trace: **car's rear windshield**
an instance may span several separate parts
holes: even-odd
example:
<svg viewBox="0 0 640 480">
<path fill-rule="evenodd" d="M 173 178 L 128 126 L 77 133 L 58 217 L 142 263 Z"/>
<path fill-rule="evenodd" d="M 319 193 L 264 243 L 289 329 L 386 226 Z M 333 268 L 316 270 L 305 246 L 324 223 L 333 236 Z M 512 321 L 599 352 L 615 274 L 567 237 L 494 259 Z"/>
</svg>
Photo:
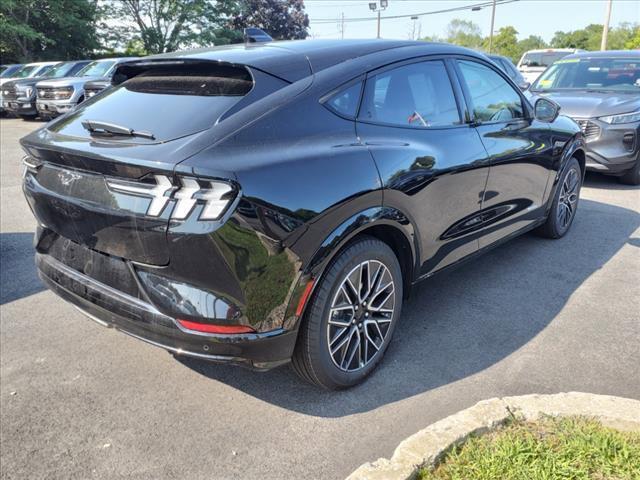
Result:
<svg viewBox="0 0 640 480">
<path fill-rule="evenodd" d="M 520 63 L 521 66 L 528 67 L 546 67 L 552 64 L 556 61 L 570 54 L 572 52 L 529 52 L 524 55 Z"/>
<path fill-rule="evenodd" d="M 222 114 L 234 105 L 251 90 L 253 83 L 250 73 L 244 67 L 221 67 L 214 63 L 212 66 L 191 68 L 182 66 L 178 69 L 155 69 L 141 73 L 106 91 L 98 98 L 87 101 L 84 106 L 71 114 L 66 121 L 60 123 L 61 129 L 51 128 L 67 135 L 87 137 L 88 133 L 82 125 L 83 121 L 99 122 L 113 124 L 140 132 L 145 132 L 153 135 L 155 141 L 166 141 L 198 132 L 210 128 Z M 137 142 L 146 140 L 132 137 L 130 141 Z M 113 137 L 118 141 L 123 137 Z"/>
<path fill-rule="evenodd" d="M 538 90 L 542 91 L 571 89 L 590 90 L 622 91 L 640 93 L 640 54 L 635 58 L 571 58 L 559 60 L 541 75 L 532 86 L 532 90 Z"/>
<path fill-rule="evenodd" d="M 101 77 L 106 75 L 109 70 L 115 63 L 115 61 L 105 60 L 100 61 L 95 61 L 88 64 L 83 69 L 78 72 L 77 76 L 97 76 Z"/>
</svg>

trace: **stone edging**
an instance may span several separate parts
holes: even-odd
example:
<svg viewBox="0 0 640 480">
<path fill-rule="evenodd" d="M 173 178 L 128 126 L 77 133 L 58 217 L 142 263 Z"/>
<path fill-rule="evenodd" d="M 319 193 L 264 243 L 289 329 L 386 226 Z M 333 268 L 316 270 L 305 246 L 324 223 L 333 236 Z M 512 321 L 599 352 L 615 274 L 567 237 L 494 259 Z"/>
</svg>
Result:
<svg viewBox="0 0 640 480">
<path fill-rule="evenodd" d="M 437 422 L 418 432 L 400 443 L 390 460 L 382 458 L 370 463 L 363 464 L 346 479 L 349 480 L 411 480 L 421 466 L 433 466 L 452 447 L 462 442 L 471 434 L 479 434 L 503 424 L 511 415 L 526 420 L 535 420 L 541 415 L 563 416 L 576 415 L 595 417 L 605 425 L 623 430 L 640 430 L 640 401 L 618 397 L 574 392 L 547 395 L 531 395 L 497 398 L 481 401 L 469 408 Z"/>
</svg>

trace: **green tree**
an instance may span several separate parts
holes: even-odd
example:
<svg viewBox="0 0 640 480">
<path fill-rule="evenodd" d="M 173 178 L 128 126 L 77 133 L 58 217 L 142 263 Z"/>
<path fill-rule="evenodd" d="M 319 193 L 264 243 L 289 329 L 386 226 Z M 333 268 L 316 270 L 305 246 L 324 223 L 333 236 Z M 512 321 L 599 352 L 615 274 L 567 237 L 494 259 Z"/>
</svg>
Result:
<svg viewBox="0 0 640 480">
<path fill-rule="evenodd" d="M 145 51 L 150 54 L 168 52 L 192 46 L 205 46 L 229 42 L 224 35 L 218 38 L 220 33 L 224 31 L 224 24 L 227 20 L 227 12 L 231 11 L 236 3 L 229 0 L 214 2 L 210 0 L 101 0 L 101 10 L 104 15 L 104 22 L 101 29 L 106 44 L 111 46 L 126 45 L 137 39 L 141 41 Z M 129 23 L 123 20 L 130 19 Z"/>
<path fill-rule="evenodd" d="M 520 52 L 518 45 L 517 37 L 518 31 L 512 26 L 507 26 L 499 29 L 498 33 L 493 38 L 491 52 L 492 53 L 508 57 L 515 63 L 519 60 Z M 489 38 L 486 38 L 483 43 L 483 47 L 488 53 L 489 49 Z"/>
<path fill-rule="evenodd" d="M 480 27 L 471 21 L 469 21 L 458 19 L 454 19 L 447 25 L 447 31 L 446 42 L 457 45 L 470 48 L 479 48 L 482 44 L 483 40 Z"/>
<path fill-rule="evenodd" d="M 584 28 L 566 32 L 560 31 L 556 32 L 551 42 L 551 46 L 554 48 L 572 48 L 590 50 L 599 50 L 602 36 L 603 25 L 592 24 Z"/>
<path fill-rule="evenodd" d="M 639 48 L 638 35 L 640 35 L 640 25 L 627 22 L 625 22 L 618 25 L 617 27 L 610 29 L 608 36 L 607 49 L 611 50 L 630 49 Z M 636 38 L 635 47 L 632 39 Z"/>
<path fill-rule="evenodd" d="M 640 49 L 640 26 L 635 26 L 633 35 L 628 38 L 624 45 L 625 50 L 626 49 Z"/>
<path fill-rule="evenodd" d="M 303 0 L 241 0 L 239 4 L 240 8 L 239 14 L 233 18 L 231 24 L 235 29 L 240 31 L 247 27 L 256 27 L 263 30 L 275 39 L 281 40 L 296 39 L 305 39 L 308 35 L 309 19 L 306 13 Z"/>
<path fill-rule="evenodd" d="M 0 5 L 0 52 L 3 62 L 10 62 L 14 61 L 25 62 L 36 60 L 56 60 L 75 59 L 87 57 L 98 45 L 96 30 L 96 22 L 98 13 L 95 2 L 87 0 L 1 0 Z"/>
<path fill-rule="evenodd" d="M 524 39 L 518 41 L 518 48 L 521 54 L 525 52 L 529 50 L 547 48 L 547 43 L 539 36 L 530 35 L 530 36 Z"/>
</svg>

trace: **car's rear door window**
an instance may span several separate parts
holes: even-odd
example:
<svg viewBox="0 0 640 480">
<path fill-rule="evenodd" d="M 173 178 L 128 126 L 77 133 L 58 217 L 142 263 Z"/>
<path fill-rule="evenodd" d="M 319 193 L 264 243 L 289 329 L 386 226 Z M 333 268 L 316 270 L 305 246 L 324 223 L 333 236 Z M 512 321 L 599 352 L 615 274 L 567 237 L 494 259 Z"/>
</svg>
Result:
<svg viewBox="0 0 640 480">
<path fill-rule="evenodd" d="M 477 62 L 463 60 L 458 62 L 461 73 L 468 90 L 475 120 L 481 122 L 496 122 L 507 121 L 524 117 L 524 111 L 521 97 L 515 90 L 504 78 L 491 68 Z"/>
<path fill-rule="evenodd" d="M 409 64 L 381 72 L 368 78 L 359 115 L 359 120 L 383 124 L 415 128 L 443 127 L 460 124 L 461 120 L 449 76 L 444 62 L 437 60 Z"/>
</svg>

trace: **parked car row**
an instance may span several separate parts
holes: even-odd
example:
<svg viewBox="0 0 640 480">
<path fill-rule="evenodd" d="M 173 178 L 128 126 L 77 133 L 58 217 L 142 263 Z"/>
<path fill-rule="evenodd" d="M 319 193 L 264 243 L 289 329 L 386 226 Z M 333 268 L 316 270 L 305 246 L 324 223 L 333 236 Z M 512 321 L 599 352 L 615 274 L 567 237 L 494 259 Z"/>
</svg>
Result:
<svg viewBox="0 0 640 480">
<path fill-rule="evenodd" d="M 70 110 L 109 85 L 118 64 L 134 58 L 125 57 L 96 60 L 83 60 L 63 62 L 45 62 L 22 65 L 2 65 L 0 105 L 3 111 L 28 119 L 39 117 L 44 120 L 49 120 Z"/>
</svg>

